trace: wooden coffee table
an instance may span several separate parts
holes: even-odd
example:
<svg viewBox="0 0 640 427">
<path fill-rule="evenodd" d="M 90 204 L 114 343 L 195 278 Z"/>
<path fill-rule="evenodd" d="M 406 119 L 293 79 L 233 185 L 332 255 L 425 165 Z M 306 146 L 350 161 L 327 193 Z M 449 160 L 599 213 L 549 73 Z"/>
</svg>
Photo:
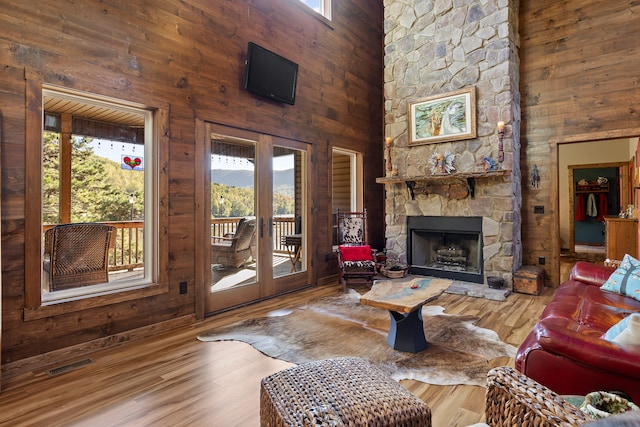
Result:
<svg viewBox="0 0 640 427">
<path fill-rule="evenodd" d="M 371 306 L 388 310 L 390 315 L 390 327 L 387 339 L 388 344 L 396 350 L 415 353 L 425 350 L 428 346 L 424 333 L 422 313 L 421 307 L 426 303 L 436 299 L 451 285 L 452 281 L 448 279 L 444 279 L 428 277 L 419 277 L 408 281 L 378 280 L 374 282 L 371 290 L 360 298 L 360 303 Z"/>
</svg>

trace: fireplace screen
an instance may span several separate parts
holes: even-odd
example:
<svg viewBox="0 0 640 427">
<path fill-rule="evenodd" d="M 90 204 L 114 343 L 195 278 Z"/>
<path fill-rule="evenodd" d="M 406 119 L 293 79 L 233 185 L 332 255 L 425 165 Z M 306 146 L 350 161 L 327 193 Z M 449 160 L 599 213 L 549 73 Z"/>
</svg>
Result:
<svg viewBox="0 0 640 427">
<path fill-rule="evenodd" d="M 449 278 L 480 283 L 484 282 L 483 271 L 482 240 L 482 217 L 430 217 L 408 217 L 408 243 L 407 258 L 410 273 Z"/>
</svg>

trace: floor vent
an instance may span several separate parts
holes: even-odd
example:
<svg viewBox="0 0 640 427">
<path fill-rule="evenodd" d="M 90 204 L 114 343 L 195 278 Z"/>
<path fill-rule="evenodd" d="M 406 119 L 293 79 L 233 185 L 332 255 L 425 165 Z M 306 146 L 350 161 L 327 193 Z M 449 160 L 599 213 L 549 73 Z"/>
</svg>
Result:
<svg viewBox="0 0 640 427">
<path fill-rule="evenodd" d="M 58 367 L 50 369 L 46 371 L 49 376 L 55 376 L 60 375 L 90 364 L 95 362 L 91 359 L 87 358 L 82 360 L 71 363 Z"/>
</svg>

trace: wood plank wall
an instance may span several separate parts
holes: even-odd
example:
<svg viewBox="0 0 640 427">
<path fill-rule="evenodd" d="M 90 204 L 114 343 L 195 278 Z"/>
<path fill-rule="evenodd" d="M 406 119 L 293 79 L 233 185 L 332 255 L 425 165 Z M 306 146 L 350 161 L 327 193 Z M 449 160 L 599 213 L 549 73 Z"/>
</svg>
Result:
<svg viewBox="0 0 640 427">
<path fill-rule="evenodd" d="M 171 0 L 90 1 L 78 0 L 74 2 L 3 0 L 0 15 L 0 114 L 2 118 L 2 358 L 5 363 L 116 334 L 127 340 L 127 331 L 194 314 L 195 300 L 194 236 L 196 163 L 195 122 L 200 119 L 306 142 L 312 145 L 311 204 L 314 217 L 330 219 L 330 154 L 334 146 L 363 152 L 365 167 L 365 204 L 370 213 L 370 235 L 379 236 L 376 245 L 383 245 L 383 189 L 374 179 L 382 174 L 382 2 L 366 0 L 342 0 L 333 3 L 333 20 L 329 25 L 305 9 L 298 0 L 183 1 Z M 167 109 L 169 113 L 168 253 L 159 254 L 167 261 L 170 292 L 136 301 L 23 322 L 25 267 L 25 116 L 25 77 L 28 73 L 42 77 L 43 82 Z M 300 64 L 296 106 L 284 106 L 252 96 L 241 88 L 247 42 L 252 40 Z M 312 235 L 312 260 L 316 280 L 337 273 L 326 254 L 331 252 L 330 221 L 316 220 Z M 179 295 L 178 282 L 188 281 L 188 295 Z"/>
<path fill-rule="evenodd" d="M 521 156 L 523 198 L 522 219 L 523 263 L 537 265 L 539 256 L 544 256 L 548 283 L 557 286 L 559 278 L 556 264 L 559 253 L 558 216 L 569 214 L 557 211 L 557 143 L 567 141 L 586 141 L 619 137 L 632 137 L 640 125 L 638 110 L 640 87 L 638 83 L 638 65 L 640 57 L 637 41 L 640 30 L 640 2 L 621 0 L 602 1 L 596 0 L 521 0 L 520 8 L 521 105 L 522 109 Z M 534 165 L 538 166 L 541 178 L 539 189 L 530 185 Z M 545 207 L 545 214 L 534 214 L 533 209 L 537 204 Z"/>
</svg>

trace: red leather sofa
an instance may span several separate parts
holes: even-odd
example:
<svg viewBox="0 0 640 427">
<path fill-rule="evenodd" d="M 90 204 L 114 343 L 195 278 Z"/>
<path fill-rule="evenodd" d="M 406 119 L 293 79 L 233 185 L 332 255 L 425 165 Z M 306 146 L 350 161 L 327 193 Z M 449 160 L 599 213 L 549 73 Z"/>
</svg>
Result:
<svg viewBox="0 0 640 427">
<path fill-rule="evenodd" d="M 582 261 L 576 263 L 568 280 L 560 285 L 551 301 L 544 310 L 538 322 L 518 349 L 515 366 L 518 371 L 560 394 L 583 395 L 593 391 L 621 391 L 627 393 L 636 402 L 640 402 L 640 346 L 620 346 L 603 339 L 602 335 L 612 326 L 631 313 L 640 312 L 640 301 L 608 291 L 602 291 L 600 287 L 615 269 Z"/>
</svg>

